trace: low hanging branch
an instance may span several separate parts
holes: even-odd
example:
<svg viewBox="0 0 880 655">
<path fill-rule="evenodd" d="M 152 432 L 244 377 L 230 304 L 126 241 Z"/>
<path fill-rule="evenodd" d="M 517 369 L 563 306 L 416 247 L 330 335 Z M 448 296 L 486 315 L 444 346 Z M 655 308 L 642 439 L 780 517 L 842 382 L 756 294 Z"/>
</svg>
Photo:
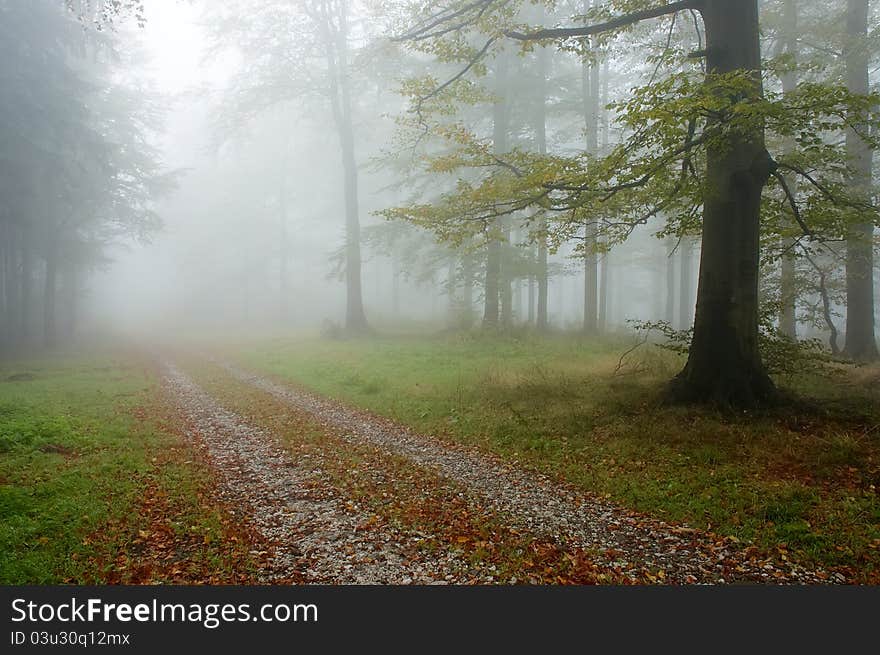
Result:
<svg viewBox="0 0 880 655">
<path fill-rule="evenodd" d="M 804 234 L 812 239 L 816 236 L 814 231 L 810 229 L 808 225 L 804 222 L 795 198 L 784 176 L 778 170 L 774 170 L 770 173 L 779 183 L 785 194 L 796 221 L 801 228 Z"/>
</svg>

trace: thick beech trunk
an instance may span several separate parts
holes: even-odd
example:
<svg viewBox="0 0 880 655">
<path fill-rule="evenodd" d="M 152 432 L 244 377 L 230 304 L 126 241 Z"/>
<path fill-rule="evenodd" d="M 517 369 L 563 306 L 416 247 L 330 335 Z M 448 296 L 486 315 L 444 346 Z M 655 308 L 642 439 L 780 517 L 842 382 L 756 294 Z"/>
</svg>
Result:
<svg viewBox="0 0 880 655">
<path fill-rule="evenodd" d="M 774 393 L 774 386 L 762 364 L 758 344 L 759 223 L 761 194 L 771 171 L 772 162 L 765 146 L 763 130 L 757 127 L 751 133 L 729 132 L 725 143 L 708 147 L 701 264 L 693 339 L 687 364 L 671 385 L 673 399 L 689 402 L 709 402 L 727 406 L 751 406 L 770 399 Z M 705 22 L 707 45 L 707 66 L 710 73 L 724 73 L 741 70 L 754 71 L 753 95 L 758 98 L 762 92 L 757 0 L 707 0 L 700 9 Z"/>
</svg>

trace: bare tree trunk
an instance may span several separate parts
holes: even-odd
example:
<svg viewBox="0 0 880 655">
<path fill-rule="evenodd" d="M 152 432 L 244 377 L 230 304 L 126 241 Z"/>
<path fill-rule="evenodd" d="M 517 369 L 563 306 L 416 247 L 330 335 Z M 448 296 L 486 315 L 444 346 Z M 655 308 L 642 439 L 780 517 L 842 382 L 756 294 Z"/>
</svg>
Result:
<svg viewBox="0 0 880 655">
<path fill-rule="evenodd" d="M 528 294 L 527 298 L 528 306 L 528 325 L 535 325 L 536 279 L 535 275 L 530 275 L 528 279 Z"/>
<path fill-rule="evenodd" d="M 595 226 L 591 224 L 585 227 L 585 248 L 584 303 L 583 331 L 587 334 L 595 334 L 598 330 L 598 274 L 597 259 L 595 251 L 596 247 L 596 241 Z"/>
<path fill-rule="evenodd" d="M 601 280 L 599 294 L 599 328 L 600 332 L 606 332 L 611 322 L 608 319 L 609 300 L 610 284 L 610 264 L 609 259 L 611 254 L 610 250 L 606 250 L 601 256 L 600 267 Z"/>
<path fill-rule="evenodd" d="M 793 339 L 797 339 L 796 318 L 796 307 L 797 295 L 796 280 L 795 239 L 790 237 L 783 240 L 784 251 L 781 262 L 780 293 L 780 333 Z M 789 56 L 797 58 L 797 34 L 798 14 L 795 0 L 785 0 L 784 9 L 784 33 L 781 45 Z M 781 74 L 783 93 L 790 94 L 796 91 L 798 80 L 797 71 L 787 70 Z M 786 138 L 784 145 L 784 152 L 790 155 L 796 148 L 796 144 L 792 138 Z M 796 179 L 789 175 L 786 180 L 789 188 L 796 194 Z"/>
<path fill-rule="evenodd" d="M 43 300 L 43 328 L 44 346 L 53 347 L 57 341 L 56 316 L 56 299 L 59 246 L 55 229 L 49 229 L 46 245 L 46 263 Z"/>
<path fill-rule="evenodd" d="M 279 275 L 280 311 L 282 325 L 286 325 L 290 318 L 290 303 L 289 276 L 288 272 L 289 264 L 289 249 L 287 199 L 286 185 L 283 180 L 279 191 L 280 227 L 280 250 Z"/>
<path fill-rule="evenodd" d="M 330 70 L 331 104 L 340 140 L 343 170 L 346 226 L 346 315 L 345 322 L 347 331 L 355 333 L 364 332 L 369 329 L 363 306 L 361 272 L 360 227 L 358 212 L 358 174 L 356 161 L 348 62 L 347 7 L 346 0 L 341 0 L 337 17 L 338 24 L 334 34 L 330 25 L 331 21 L 328 14 L 328 23 L 325 27 L 328 41 L 328 62 Z"/>
<path fill-rule="evenodd" d="M 847 305 L 845 351 L 848 356 L 858 361 L 872 361 L 879 358 L 874 329 L 873 253 L 873 225 L 870 221 L 850 226 L 847 242 L 846 273 Z M 868 38 L 868 0 L 847 0 L 847 36 L 845 50 L 847 87 L 850 92 L 866 95 L 869 89 L 867 36 Z M 851 128 L 846 131 L 846 149 L 852 172 L 851 185 L 866 201 L 870 201 L 873 152 L 869 144 L 859 136 L 856 130 Z"/>
<path fill-rule="evenodd" d="M 509 329 L 513 324 L 513 301 L 511 265 L 511 250 L 510 246 L 511 234 L 508 221 L 503 220 L 502 241 L 502 257 L 500 281 L 501 285 L 501 293 L 500 297 L 501 307 L 501 324 L 505 329 Z"/>
<path fill-rule="evenodd" d="M 502 260 L 506 235 L 504 223 L 500 217 L 495 221 L 494 234 L 490 235 L 487 256 L 485 284 L 485 302 L 483 322 L 485 328 L 498 328 L 500 317 L 502 324 L 509 320 L 509 304 L 504 306 L 499 316 L 499 298 L 502 302 L 509 301 L 509 283 L 505 283 L 502 268 Z M 509 146 L 509 108 L 506 96 L 508 89 L 508 54 L 501 52 L 496 59 L 495 82 L 495 92 L 498 98 L 493 107 L 493 148 L 496 155 L 506 154 Z"/>
<path fill-rule="evenodd" d="M 598 264 L 596 254 L 596 223 L 585 225 L 585 239 L 584 262 L 585 267 L 584 312 L 583 331 L 588 334 L 595 334 L 598 330 Z M 598 156 L 599 82 L 599 63 L 594 59 L 588 63 L 584 62 L 582 66 L 582 90 L 584 106 L 586 145 L 587 152 Z M 590 8 L 589 0 L 584 0 L 583 4 L 585 12 Z M 597 40 L 591 39 L 591 52 Z"/>
<path fill-rule="evenodd" d="M 79 272 L 77 263 L 72 259 L 68 261 L 64 278 L 66 288 L 67 308 L 65 320 L 65 339 L 69 342 L 73 342 L 76 340 L 79 317 Z"/>
<path fill-rule="evenodd" d="M 466 251 L 463 256 L 462 265 L 463 305 L 463 327 L 469 330 L 472 326 L 473 320 L 473 302 L 473 291 L 475 278 L 474 265 L 474 257 L 472 253 Z"/>
<path fill-rule="evenodd" d="M 665 315 L 665 321 L 670 327 L 674 327 L 676 287 L 675 283 L 676 279 L 675 264 L 675 260 L 674 256 L 676 244 L 672 238 L 667 237 L 666 242 L 666 292 Z"/>
<path fill-rule="evenodd" d="M 546 222 L 542 219 L 539 225 L 539 235 L 537 243 L 537 303 L 535 323 L 538 332 L 546 331 L 549 325 L 548 318 L 548 254 L 546 230 Z M 535 133 L 538 152 L 543 155 L 547 153 L 546 122 L 546 81 L 550 71 L 550 53 L 547 48 L 539 45 L 537 49 L 538 75 L 536 82 L 536 93 L 538 97 L 537 110 L 535 121 Z"/>
<path fill-rule="evenodd" d="M 0 348 L 4 347 L 10 339 L 13 332 L 13 325 L 14 317 L 10 294 L 12 274 L 12 264 L 15 249 L 12 224 L 5 221 L 0 221 L 0 317 L 2 321 L 0 325 Z"/>
<path fill-rule="evenodd" d="M 456 260 L 454 256 L 450 255 L 447 268 L 447 282 L 446 282 L 448 298 L 447 311 L 449 325 L 453 327 L 456 323 L 458 305 L 456 297 Z"/>
<path fill-rule="evenodd" d="M 395 318 L 399 317 L 400 313 L 400 281 L 399 258 L 396 244 L 392 248 L 391 256 L 392 278 L 392 292 L 391 296 L 392 302 L 392 313 Z"/>
<path fill-rule="evenodd" d="M 19 339 L 24 342 L 29 339 L 31 324 L 30 320 L 33 282 L 33 257 L 32 228 L 26 221 L 22 226 L 21 257 L 20 290 L 19 294 Z"/>
<path fill-rule="evenodd" d="M 693 282 L 692 278 L 693 256 L 693 242 L 690 236 L 685 236 L 681 238 L 680 247 L 681 252 L 680 263 L 680 281 L 679 304 L 679 330 L 689 330 L 692 326 L 692 314 L 694 306 L 693 301 Z"/>
</svg>

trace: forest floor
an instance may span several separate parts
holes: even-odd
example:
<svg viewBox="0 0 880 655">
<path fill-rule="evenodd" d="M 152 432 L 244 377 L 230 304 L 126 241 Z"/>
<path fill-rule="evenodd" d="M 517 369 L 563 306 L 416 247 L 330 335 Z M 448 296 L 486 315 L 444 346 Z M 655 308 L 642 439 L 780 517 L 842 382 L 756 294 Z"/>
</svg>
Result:
<svg viewBox="0 0 880 655">
<path fill-rule="evenodd" d="M 677 362 L 652 351 L 620 360 L 625 342 L 586 343 L 575 339 L 493 340 L 451 338 L 387 340 L 373 338 L 338 342 L 290 339 L 167 353 L 155 360 L 128 352 L 0 365 L 0 573 L 1 582 L 514 584 L 519 583 L 765 583 L 876 582 L 880 525 L 877 492 L 877 423 L 871 385 L 862 384 L 858 405 L 846 405 L 847 393 L 792 412 L 733 417 L 662 406 L 654 382 Z"/>
</svg>

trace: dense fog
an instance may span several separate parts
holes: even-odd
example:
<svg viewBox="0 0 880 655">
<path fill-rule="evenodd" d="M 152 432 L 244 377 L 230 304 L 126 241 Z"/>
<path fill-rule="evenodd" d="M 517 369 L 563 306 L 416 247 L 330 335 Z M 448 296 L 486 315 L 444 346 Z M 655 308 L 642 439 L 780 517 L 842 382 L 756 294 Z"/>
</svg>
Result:
<svg viewBox="0 0 880 655">
<path fill-rule="evenodd" d="M 4 123 L 4 343 L 70 340 L 107 331 L 151 335 L 199 332 L 416 328 L 457 329 L 491 325 L 594 332 L 631 329 L 632 321 L 662 321 L 674 330 L 689 330 L 693 324 L 700 268 L 702 155 L 660 163 L 693 176 L 679 189 L 669 180 L 650 193 L 667 193 L 668 202 L 593 191 L 571 166 L 601 172 L 618 154 L 661 151 L 670 135 L 639 135 L 640 125 L 662 120 L 663 95 L 674 94 L 670 80 L 703 76 L 705 27 L 693 11 L 607 35 L 559 42 L 501 39 L 483 53 L 474 28 L 440 46 L 444 31 L 418 32 L 436 21 L 420 4 L 257 0 L 121 3 L 5 0 L 3 76 L 13 88 Z M 817 185 L 789 180 L 802 211 L 780 228 L 786 200 L 779 186 L 765 193 L 761 261 L 761 301 L 791 306 L 787 327 L 781 309 L 768 309 L 770 322 L 791 335 L 829 338 L 832 324 L 844 344 L 847 318 L 846 223 L 874 219 L 831 216 L 847 203 L 830 198 L 846 175 L 820 146 L 841 149 L 841 102 L 826 112 L 802 117 L 818 130 L 811 146 L 789 126 L 768 137 L 779 152 L 788 152 Z M 844 3 L 767 1 L 761 3 L 765 90 L 780 101 L 792 76 L 830 88 L 843 82 Z M 521 7 L 512 24 L 556 26 L 578 12 L 602 16 L 603 3 Z M 515 182 L 545 169 L 562 184 L 582 185 L 565 199 L 537 199 L 498 175 L 507 171 Z M 43 84 L 49 106 L 44 115 L 29 113 L 27 89 Z M 638 98 L 644 117 L 627 119 L 627 104 Z M 50 138 L 49 161 L 39 138 L 67 120 Z M 876 51 L 865 53 L 874 90 Z M 611 171 L 602 180 L 609 185 L 625 178 Z M 686 120 L 670 130 L 687 132 Z M 642 92 L 659 85 L 656 98 Z"/>
</svg>

